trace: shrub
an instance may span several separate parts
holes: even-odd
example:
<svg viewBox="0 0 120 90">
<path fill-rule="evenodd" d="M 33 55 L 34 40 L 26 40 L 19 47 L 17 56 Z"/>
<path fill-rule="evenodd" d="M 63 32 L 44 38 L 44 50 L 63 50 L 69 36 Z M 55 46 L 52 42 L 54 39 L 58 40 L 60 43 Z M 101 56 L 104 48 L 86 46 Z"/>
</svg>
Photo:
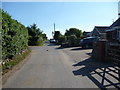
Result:
<svg viewBox="0 0 120 90">
<path fill-rule="evenodd" d="M 77 44 L 77 37 L 74 35 L 72 35 L 68 37 L 68 42 L 69 46 L 76 46 Z"/>
<path fill-rule="evenodd" d="M 59 35 L 58 42 L 59 44 L 63 44 L 66 43 L 67 39 L 66 36 L 61 35 L 60 37 Z"/>
<path fill-rule="evenodd" d="M 11 16 L 6 13 L 7 12 L 2 11 L 2 59 L 6 59 L 8 58 L 12 59 L 13 56 L 14 58 L 14 56 L 22 51 L 27 49 L 28 47 L 28 31 L 25 26 L 20 23 L 16 20 L 12 19 Z"/>
</svg>

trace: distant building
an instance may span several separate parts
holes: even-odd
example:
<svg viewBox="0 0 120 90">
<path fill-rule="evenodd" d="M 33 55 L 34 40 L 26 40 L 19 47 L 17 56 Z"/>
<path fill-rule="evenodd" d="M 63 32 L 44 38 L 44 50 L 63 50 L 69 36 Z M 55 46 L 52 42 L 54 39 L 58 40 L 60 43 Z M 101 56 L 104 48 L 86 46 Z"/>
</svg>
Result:
<svg viewBox="0 0 120 90">
<path fill-rule="evenodd" d="M 95 26 L 92 32 L 92 36 L 95 37 L 100 38 L 102 40 L 106 39 L 106 29 L 110 27 L 108 26 Z"/>
<path fill-rule="evenodd" d="M 82 34 L 83 39 L 84 38 L 89 37 L 91 36 L 91 32 L 86 32 L 85 30 Z"/>
</svg>

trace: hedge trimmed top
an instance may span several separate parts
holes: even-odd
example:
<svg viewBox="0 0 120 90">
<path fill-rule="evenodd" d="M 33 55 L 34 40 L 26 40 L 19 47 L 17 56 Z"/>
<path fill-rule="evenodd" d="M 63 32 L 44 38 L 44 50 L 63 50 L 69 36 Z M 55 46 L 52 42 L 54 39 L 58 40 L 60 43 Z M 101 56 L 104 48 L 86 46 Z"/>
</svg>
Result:
<svg viewBox="0 0 120 90">
<path fill-rule="evenodd" d="M 25 26 L 20 23 L 16 20 L 12 19 L 11 16 L 6 13 L 7 12 L 2 11 L 2 59 L 11 58 L 22 51 L 27 49 L 28 47 L 28 31 Z"/>
<path fill-rule="evenodd" d="M 2 35 L 2 59 L 8 59 L 6 58 L 12 59 L 16 54 L 20 54 L 23 50 L 24 51 L 28 49 L 28 43 L 31 47 L 31 45 L 42 45 L 43 43 L 43 41 L 47 40 L 47 38 L 46 34 L 43 33 L 40 29 L 39 27 L 38 29 L 36 24 L 31 25 L 27 27 L 26 27 L 16 20 L 12 19 L 11 16 L 2 10 L 0 8 L 0 12 L 2 13 L 2 19 L 0 19 L 2 22 L 2 31 L 1 29 Z"/>
</svg>

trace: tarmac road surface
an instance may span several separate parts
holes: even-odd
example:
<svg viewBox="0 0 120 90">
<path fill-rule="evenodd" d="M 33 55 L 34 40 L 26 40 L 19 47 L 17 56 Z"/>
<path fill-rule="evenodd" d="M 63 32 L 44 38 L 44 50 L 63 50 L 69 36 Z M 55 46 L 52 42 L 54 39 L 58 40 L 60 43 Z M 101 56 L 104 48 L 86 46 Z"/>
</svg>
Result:
<svg viewBox="0 0 120 90">
<path fill-rule="evenodd" d="M 52 45 L 44 45 L 46 46 L 30 47 L 32 50 L 32 54 L 29 60 L 23 65 L 21 69 L 15 72 L 7 81 L 3 86 L 3 88 L 92 88 L 105 87 L 105 86 L 101 84 L 103 78 L 102 77 L 103 74 L 96 73 L 103 71 L 103 67 L 101 66 L 98 67 L 97 65 L 99 65 L 99 64 L 93 61 L 95 63 L 91 63 L 92 61 L 90 58 L 90 57 L 92 50 L 90 49 L 86 49 L 84 50 L 79 47 L 69 48 L 64 48 L 66 49 L 60 48 L 58 47 L 60 46 Z M 115 81 L 115 79 L 111 78 L 109 79 Z M 108 82 L 103 82 L 106 84 L 110 81 L 106 81 Z M 93 65 L 95 66 L 96 64 L 97 67 L 92 67 Z M 100 67 L 101 69 L 101 70 L 99 69 Z"/>
</svg>

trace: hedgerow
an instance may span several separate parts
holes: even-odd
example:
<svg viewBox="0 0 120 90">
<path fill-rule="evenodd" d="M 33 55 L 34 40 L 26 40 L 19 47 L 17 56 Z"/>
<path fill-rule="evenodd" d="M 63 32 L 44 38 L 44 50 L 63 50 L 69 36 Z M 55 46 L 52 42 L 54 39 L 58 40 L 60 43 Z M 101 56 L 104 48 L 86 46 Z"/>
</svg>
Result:
<svg viewBox="0 0 120 90">
<path fill-rule="evenodd" d="M 2 10 L 2 33 L 1 31 L 2 35 L 2 59 L 7 59 L 7 58 L 11 59 L 16 55 L 22 52 L 23 51 L 27 50 L 28 48 L 28 29 L 27 31 L 26 27 L 16 20 L 12 19 L 11 16 Z"/>
</svg>

